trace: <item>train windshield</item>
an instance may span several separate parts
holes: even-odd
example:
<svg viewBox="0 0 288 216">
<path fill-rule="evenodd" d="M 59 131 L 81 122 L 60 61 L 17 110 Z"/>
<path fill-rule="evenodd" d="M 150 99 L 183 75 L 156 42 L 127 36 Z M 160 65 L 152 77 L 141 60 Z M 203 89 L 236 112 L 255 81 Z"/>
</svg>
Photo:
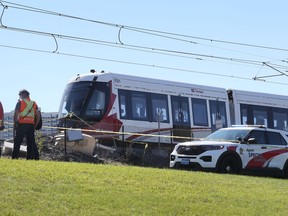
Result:
<svg viewBox="0 0 288 216">
<path fill-rule="evenodd" d="M 93 120 L 101 119 L 105 112 L 107 107 L 109 96 L 109 83 L 93 82 L 79 82 L 77 83 L 72 83 L 67 85 L 64 94 L 62 98 L 61 105 L 59 112 L 59 116 L 62 117 L 69 113 L 72 113 L 80 118 L 88 119 Z"/>
</svg>

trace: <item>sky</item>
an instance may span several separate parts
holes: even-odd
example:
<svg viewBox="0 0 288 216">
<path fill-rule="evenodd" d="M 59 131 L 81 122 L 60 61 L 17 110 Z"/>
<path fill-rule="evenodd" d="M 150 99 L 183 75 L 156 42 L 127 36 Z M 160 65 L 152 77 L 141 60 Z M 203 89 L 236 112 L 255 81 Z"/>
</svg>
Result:
<svg viewBox="0 0 288 216">
<path fill-rule="evenodd" d="M 120 1 L 113 0 L 99 1 L 84 0 L 80 1 L 70 0 L 16 0 L 6 1 L 0 0 L 1 19 L 0 26 L 0 64 L 1 84 L 0 99 L 6 112 L 13 111 L 17 102 L 19 89 L 28 89 L 31 99 L 36 101 L 43 112 L 57 112 L 65 86 L 72 77 L 78 74 L 89 73 L 90 69 L 109 72 L 189 83 L 275 94 L 287 95 L 288 79 L 286 74 L 288 70 L 288 32 L 287 25 L 288 15 L 287 11 L 288 1 L 282 0 L 268 1 L 252 0 L 233 1 L 223 0 L 215 1 L 203 0 L 199 1 L 187 0 L 174 1 L 170 0 Z"/>
</svg>

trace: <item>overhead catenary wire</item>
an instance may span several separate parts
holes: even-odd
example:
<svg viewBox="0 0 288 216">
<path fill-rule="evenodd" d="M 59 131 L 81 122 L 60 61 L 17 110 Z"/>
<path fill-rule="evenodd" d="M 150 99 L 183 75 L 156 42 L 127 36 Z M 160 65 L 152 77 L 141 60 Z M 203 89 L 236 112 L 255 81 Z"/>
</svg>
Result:
<svg viewBox="0 0 288 216">
<path fill-rule="evenodd" d="M 188 40 L 184 40 L 180 38 L 176 38 L 175 36 L 179 37 L 190 38 L 220 43 L 226 43 L 235 45 L 248 46 L 257 48 L 268 49 L 272 49 L 280 51 L 288 51 L 288 49 L 278 48 L 266 46 L 250 44 L 246 43 L 234 42 L 214 39 L 194 36 L 181 34 L 162 31 L 142 28 L 130 26 L 128 26 L 120 24 L 111 23 L 95 20 L 79 17 L 65 14 L 57 12 L 50 11 L 33 7 L 28 6 L 14 3 L 6 1 L 2 1 L 8 4 L 9 4 L 13 5 L 8 7 L 11 7 L 16 8 L 22 10 L 26 10 L 34 12 L 47 14 L 50 15 L 59 16 L 67 18 L 80 20 L 82 21 L 95 23 L 103 25 L 111 26 L 112 27 L 119 28 L 118 39 L 120 39 L 120 33 L 122 29 L 130 30 L 131 31 L 140 32 L 144 34 L 150 34 L 155 36 L 169 38 L 169 39 L 181 41 L 190 43 L 195 44 L 201 44 L 194 41 Z M 123 42 L 119 40 L 120 44 L 124 45 L 123 44 Z M 175 37 L 167 36 L 165 35 L 171 35 Z"/>
<path fill-rule="evenodd" d="M 161 31 L 142 28 L 123 25 L 94 20 L 65 14 L 46 10 L 28 6 L 14 3 L 6 1 L 2 1 L 12 5 L 10 7 L 22 10 L 25 10 L 33 12 L 42 13 L 50 15 L 59 16 L 67 18 L 80 20 L 83 21 L 95 23 L 112 27 L 119 28 L 118 37 L 118 39 L 121 45 L 124 45 L 120 38 L 120 34 L 122 29 L 131 30 L 129 31 L 139 32 L 144 34 L 148 34 L 164 38 L 185 42 L 192 44 L 197 44 L 199 45 L 201 43 L 193 41 L 179 38 L 177 38 L 174 36 L 180 37 L 197 39 L 212 42 L 225 43 L 244 46 L 248 46 L 266 49 L 272 49 L 284 51 L 288 51 L 288 49 L 276 48 L 264 46 L 250 44 L 246 44 L 237 42 L 232 42 L 228 41 L 211 39 L 200 37 L 193 36 L 174 33 Z M 222 50 L 223 48 L 215 47 Z M 3 13 L 4 11 L 4 4 L 3 6 Z M 201 45 L 207 46 L 208 45 L 202 44 Z"/>
<path fill-rule="evenodd" d="M 38 8 L 15 3 L 7 1 L 1 1 L 4 3 L 9 4 L 5 6 L 23 10 L 27 10 L 32 12 L 43 13 L 49 15 L 59 16 L 68 18 L 73 19 L 81 20 L 82 21 L 95 23 L 109 26 L 119 28 L 140 32 L 157 36 L 162 37 L 166 37 L 175 40 L 180 40 L 184 42 L 195 44 L 197 44 L 197 42 L 188 40 L 182 40 L 178 38 L 174 38 L 176 37 L 190 38 L 194 39 L 220 43 L 230 44 L 240 46 L 245 46 L 257 48 L 274 50 L 288 52 L 288 48 L 283 48 L 275 47 L 260 45 L 245 43 L 222 40 L 210 38 L 201 37 L 169 32 L 156 30 L 125 25 L 121 24 L 112 23 L 101 21 L 75 16 L 65 14 L 42 9 Z M 166 35 L 176 36 L 175 37 L 164 36 Z"/>
<path fill-rule="evenodd" d="M 107 41 L 93 39 L 89 38 L 79 37 L 61 34 L 59 34 L 48 32 L 39 31 L 27 29 L 5 26 L 5 28 L 1 27 L 0 28 L 1 29 L 9 30 L 14 31 L 32 34 L 38 35 L 45 36 L 53 37 L 56 43 L 56 50 L 58 50 L 58 46 L 57 42 L 56 37 L 65 40 L 69 40 L 81 42 L 86 43 L 92 43 L 106 45 L 122 46 L 133 49 L 139 51 L 148 50 L 153 51 L 153 53 L 157 52 L 158 50 L 158 54 L 173 55 L 179 57 L 196 56 L 194 59 L 200 60 L 200 58 L 206 58 L 215 59 L 234 62 L 246 64 L 248 64 L 260 66 L 262 65 L 262 61 L 257 61 L 253 60 L 243 59 L 228 57 L 219 56 L 203 54 L 200 53 L 184 52 L 185 51 L 166 49 L 153 47 L 141 46 L 137 45 L 123 44 L 121 40 L 119 44 Z"/>
<path fill-rule="evenodd" d="M 284 51 L 288 51 L 288 49 L 285 49 L 265 46 L 250 44 L 245 43 L 233 42 L 221 40 L 211 39 L 200 37 L 175 33 L 168 32 L 156 30 L 142 28 L 111 23 L 95 20 L 79 17 L 65 14 L 51 11 L 37 8 L 20 4 L 15 3 L 6 1 L 1 1 L 9 5 L 3 5 L 3 10 L 8 7 L 8 6 L 16 9 L 25 10 L 33 12 L 42 13 L 50 15 L 59 16 L 67 18 L 80 20 L 82 21 L 91 22 L 103 25 L 111 26 L 113 27 L 120 28 L 119 31 L 118 37 L 120 40 L 120 35 L 121 29 L 126 29 L 132 31 L 134 31 L 161 37 L 165 37 L 170 39 L 183 41 L 189 43 L 198 44 L 197 42 L 185 40 L 165 35 L 170 35 L 180 37 L 191 38 L 209 41 L 212 42 L 225 43 L 244 46 L 248 46 L 266 49 L 272 49 Z M 119 40 L 120 44 L 124 45 L 123 44 L 123 42 Z"/>
<path fill-rule="evenodd" d="M 213 59 L 228 61 L 244 64 L 248 64 L 257 66 L 261 66 L 264 62 L 250 60 L 233 58 L 218 56 L 214 56 L 196 53 L 182 52 L 182 51 L 162 49 L 150 47 L 139 46 L 131 45 L 126 45 L 125 43 L 124 47 L 127 49 L 130 49 L 138 51 L 142 51 L 151 52 L 164 55 L 169 55 L 178 57 L 183 58 L 192 58 L 196 60 Z M 65 40 L 80 41 L 78 42 L 89 43 L 98 44 L 110 46 L 118 46 L 117 44 L 107 41 L 78 37 L 66 35 L 61 35 L 54 33 L 37 31 L 33 30 L 25 29 L 18 28 L 5 26 L 4 30 L 8 30 L 21 32 L 38 35 L 45 36 L 53 37 L 54 40 L 56 45 L 56 49 L 52 53 L 57 53 L 58 48 L 58 44 L 56 38 L 56 37 Z M 279 67 L 276 65 L 274 65 L 274 67 Z M 4 27 L 0 27 L 1 30 Z M 124 48 L 121 45 L 120 48 Z M 196 57 L 191 57 L 191 56 L 195 56 Z M 30 50 L 29 48 L 26 50 Z M 75 57 L 78 55 L 74 55 Z M 136 64 L 139 65 L 141 64 Z"/>
<path fill-rule="evenodd" d="M 88 56 L 76 54 L 60 52 L 53 53 L 53 52 L 45 50 L 33 49 L 23 47 L 19 47 L 0 44 L 0 47 L 15 49 L 30 51 L 43 53 L 50 54 L 54 54 L 73 57 L 80 58 L 90 59 L 102 61 L 106 61 L 116 63 L 127 64 L 141 66 L 156 68 L 169 70 L 185 72 L 206 75 L 229 78 L 245 80 L 250 81 L 256 80 L 259 81 L 263 81 L 265 80 L 260 80 L 237 76 L 220 74 L 210 72 L 200 71 L 182 68 L 170 67 L 158 65 L 152 64 L 154 65 L 137 62 L 128 61 L 124 61 L 113 59 L 102 58 L 93 56 Z M 287 86 L 288 84 L 283 82 L 265 81 L 266 83 L 277 84 Z"/>
<path fill-rule="evenodd" d="M 186 35 L 154 30 L 136 27 L 128 26 L 105 22 L 74 16 L 64 14 L 32 7 L 14 3 L 6 1 L 1 2 L 3 9 L 1 19 L 1 28 L 8 30 L 23 32 L 31 34 L 35 34 L 43 36 L 52 36 L 56 44 L 56 49 L 52 52 L 57 53 L 58 45 L 56 37 L 66 40 L 78 41 L 86 43 L 92 43 L 110 46 L 114 46 L 121 49 L 124 45 L 125 48 L 145 52 L 151 52 L 164 55 L 168 55 L 180 57 L 185 58 L 193 56 L 195 60 L 202 60 L 213 59 L 217 60 L 233 62 L 243 64 L 249 64 L 254 65 L 260 67 L 263 63 L 263 61 L 259 61 L 219 56 L 215 55 L 211 55 L 196 53 L 186 52 L 179 50 L 175 50 L 152 47 L 143 46 L 124 43 L 121 38 L 121 30 L 124 29 L 132 31 L 139 32 L 145 34 L 150 34 L 154 36 L 160 37 L 164 37 L 168 38 L 172 40 L 178 40 L 189 43 L 200 44 L 196 42 L 187 40 L 183 40 L 177 37 L 192 38 L 220 42 L 228 42 L 230 41 L 225 41 L 210 39 Z M 2 21 L 4 10 L 8 8 L 8 6 L 12 8 L 51 15 L 65 17 L 65 18 L 76 19 L 87 22 L 91 22 L 103 25 L 107 25 L 112 27 L 119 28 L 118 36 L 119 44 L 107 41 L 104 41 L 80 37 L 66 35 L 62 35 L 54 33 L 44 32 L 27 29 L 11 27 L 3 24 Z M 261 48 L 273 48 L 271 47 L 261 46 L 241 43 L 233 42 L 230 43 L 232 44 L 249 46 Z M 286 67 L 282 65 L 269 63 L 275 68 L 287 69 L 287 65 Z M 72 54 L 71 56 L 85 56 L 83 55 L 76 55 Z M 281 49 L 281 51 L 288 51 L 288 49 Z M 3 5 L 2 2 L 6 4 L 8 5 Z M 277 47 L 276 50 L 280 50 Z M 227 76 L 230 77 L 235 77 L 233 76 Z M 89 56 L 86 57 L 90 58 Z M 285 74 L 284 72 L 281 73 Z"/>
</svg>

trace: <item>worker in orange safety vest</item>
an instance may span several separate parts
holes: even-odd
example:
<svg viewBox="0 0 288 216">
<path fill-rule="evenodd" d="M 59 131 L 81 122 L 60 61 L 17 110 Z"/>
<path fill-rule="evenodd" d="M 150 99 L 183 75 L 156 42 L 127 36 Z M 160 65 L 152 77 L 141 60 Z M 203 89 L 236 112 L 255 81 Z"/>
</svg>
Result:
<svg viewBox="0 0 288 216">
<path fill-rule="evenodd" d="M 14 116 L 14 128 L 15 130 L 14 145 L 12 153 L 12 159 L 18 159 L 19 156 L 20 146 L 22 144 L 24 137 L 26 137 L 27 149 L 27 153 L 26 158 L 27 160 L 32 159 L 39 160 L 39 154 L 37 145 L 35 141 L 35 127 L 38 123 L 40 119 L 39 113 L 38 111 L 38 107 L 35 101 L 30 100 L 30 93 L 24 89 L 19 92 L 20 99 L 16 105 Z"/>
</svg>

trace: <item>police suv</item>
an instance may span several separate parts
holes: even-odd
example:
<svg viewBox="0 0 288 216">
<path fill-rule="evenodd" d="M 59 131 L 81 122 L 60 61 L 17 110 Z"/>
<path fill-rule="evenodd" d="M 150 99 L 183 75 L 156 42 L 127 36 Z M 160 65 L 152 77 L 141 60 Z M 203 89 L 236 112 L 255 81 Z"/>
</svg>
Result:
<svg viewBox="0 0 288 216">
<path fill-rule="evenodd" d="M 238 173 L 242 171 L 278 171 L 282 175 L 286 177 L 288 176 L 288 132 L 279 130 L 271 129 L 261 126 L 231 126 L 233 127 L 220 129 L 216 131 L 200 141 L 195 141 L 180 143 L 176 145 L 170 156 L 170 168 L 182 168 L 196 170 L 210 170 L 222 173 Z"/>
</svg>

